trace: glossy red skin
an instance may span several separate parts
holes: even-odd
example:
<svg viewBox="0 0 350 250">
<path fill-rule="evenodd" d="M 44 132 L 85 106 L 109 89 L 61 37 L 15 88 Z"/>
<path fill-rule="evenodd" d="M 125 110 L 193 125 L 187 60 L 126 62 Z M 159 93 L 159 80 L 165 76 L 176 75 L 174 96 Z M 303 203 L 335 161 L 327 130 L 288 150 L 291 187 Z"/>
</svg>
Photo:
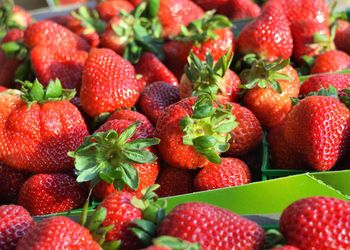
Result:
<svg viewBox="0 0 350 250">
<path fill-rule="evenodd" d="M 178 87 L 169 84 L 165 82 L 154 82 L 146 87 L 141 94 L 139 101 L 139 105 L 143 113 L 151 120 L 153 124 L 156 124 L 159 118 L 165 109 L 167 107 L 174 103 L 178 102 L 180 100 Z"/>
<path fill-rule="evenodd" d="M 42 220 L 20 240 L 18 244 L 17 249 L 31 250 L 58 249 L 80 249 L 99 250 L 102 248 L 93 240 L 89 231 L 78 223 L 67 217 L 59 216 L 54 217 L 46 218 Z"/>
<path fill-rule="evenodd" d="M 252 182 L 251 181 L 251 176 L 250 171 L 247 165 L 242 161 L 236 158 L 221 158 L 222 162 L 220 164 L 216 164 L 210 163 L 199 172 L 195 178 L 194 182 L 195 190 L 199 191 L 209 190 L 242 185 Z"/>
<path fill-rule="evenodd" d="M 82 106 L 86 112 L 93 117 L 105 112 L 111 112 L 121 108 L 130 108 L 135 105 L 140 94 L 137 80 L 135 78 L 135 71 L 132 65 L 110 49 L 92 49 L 86 62 L 84 67 L 82 83 L 80 94 L 80 98 Z"/>
<path fill-rule="evenodd" d="M 349 54 L 350 54 L 350 50 L 349 46 L 350 42 L 350 23 L 346 21 L 342 20 L 339 20 L 337 23 L 338 25 L 334 42 L 338 50 L 341 50 Z"/>
<path fill-rule="evenodd" d="M 158 16 L 163 27 L 163 36 L 167 37 L 179 34 L 181 25 L 187 26 L 191 22 L 202 17 L 204 12 L 200 7 L 190 0 L 162 0 L 159 7 Z"/>
<path fill-rule="evenodd" d="M 103 228 L 104 227 L 112 225 L 115 227 L 107 233 L 106 238 L 106 242 L 116 240 L 121 240 L 122 244 L 121 249 L 140 249 L 142 246 L 141 242 L 138 239 L 132 232 L 128 230 L 134 220 L 138 219 L 142 219 L 142 213 L 140 209 L 134 207 L 131 203 L 132 194 L 128 192 L 115 191 L 106 198 L 99 206 L 106 208 L 107 212 L 106 218 L 102 224 Z"/>
<path fill-rule="evenodd" d="M 264 241 L 264 231 L 259 225 L 254 222 L 239 216 L 230 211 L 204 203 L 190 202 L 176 206 L 164 219 L 160 224 L 158 228 L 158 236 L 167 235 L 177 237 L 183 240 L 195 243 L 199 242 L 203 249 L 219 249 L 223 250 L 234 249 L 261 249 Z"/>
<path fill-rule="evenodd" d="M 79 50 L 75 50 L 60 48 L 55 48 L 39 46 L 34 47 L 30 53 L 31 65 L 34 71 L 36 76 L 42 85 L 47 86 L 51 80 L 59 79 L 63 87 L 69 89 L 75 89 L 79 92 L 81 84 L 84 65 L 89 53 L 85 51 Z"/>
<path fill-rule="evenodd" d="M 298 97 L 300 87 L 298 74 L 296 70 L 290 65 L 278 72 L 284 74 L 291 76 L 292 80 L 278 80 L 282 89 L 282 93 L 280 94 L 276 91 L 269 87 L 265 89 L 257 87 L 247 91 L 244 96 L 244 103 L 247 108 L 251 110 L 258 119 L 263 127 L 270 129 L 283 123 L 287 115 L 291 111 L 292 107 L 291 97 Z"/>
<path fill-rule="evenodd" d="M 331 50 L 333 51 L 329 51 L 317 56 L 314 64 L 312 68 L 311 69 L 311 74 L 317 74 L 322 73 L 333 72 L 342 70 L 350 68 L 350 56 L 344 52 L 337 50 Z"/>
<path fill-rule="evenodd" d="M 2 94 L 0 98 L 0 161 L 16 169 L 40 173 L 43 172 L 55 172 L 67 170 L 73 168 L 73 159 L 68 157 L 67 153 L 77 149 L 88 134 L 87 128 L 83 118 L 78 109 L 68 101 L 58 101 L 48 102 L 41 104 L 33 103 L 29 109 L 26 103 L 23 102 L 19 96 L 7 94 Z"/>
<path fill-rule="evenodd" d="M 104 1 L 100 3 L 96 6 L 96 10 L 98 11 L 99 15 L 102 20 L 107 21 L 111 20 L 113 17 L 118 16 L 121 10 L 122 10 L 128 13 L 132 11 L 133 11 L 134 7 L 131 3 L 125 0 L 114 0 L 110 1 Z"/>
<path fill-rule="evenodd" d="M 300 101 L 292 110 L 289 114 L 284 124 L 284 138 L 292 150 L 299 153 L 303 161 L 314 170 L 323 171 L 330 170 L 343 155 L 347 151 L 348 147 L 350 119 L 350 113 L 346 106 L 338 100 L 332 97 L 324 96 L 310 96 Z"/>
<path fill-rule="evenodd" d="M 75 34 L 71 31 L 65 27 L 54 22 L 49 20 L 43 20 L 35 23 L 28 27 L 25 32 L 24 37 L 24 41 L 25 45 L 31 49 L 40 44 L 40 45 L 44 46 L 62 48 L 76 48 L 76 49 L 89 51 L 90 47 L 87 41 Z"/>
<path fill-rule="evenodd" d="M 219 12 L 226 14 L 229 18 L 234 19 L 238 19 L 253 18 L 257 17 L 261 14 L 261 10 L 258 4 L 257 5 L 254 1 L 248 0 L 228 0 L 226 4 L 219 9 Z"/>
<path fill-rule="evenodd" d="M 183 194 L 192 193 L 194 190 L 193 184 L 194 180 L 194 173 L 191 171 L 185 169 L 181 169 L 169 166 L 165 164 L 161 169 L 159 176 L 156 183 L 160 185 L 160 189 L 155 190 L 159 197 L 166 197 L 179 195 Z"/>
<path fill-rule="evenodd" d="M 4 164 L 0 163 L 0 199 L 2 202 L 9 203 L 16 203 L 18 194 L 20 189 L 24 183 L 29 177 L 29 173 L 23 171 L 19 171 L 8 166 Z"/>
<path fill-rule="evenodd" d="M 193 146 L 184 145 L 182 141 L 184 134 L 179 125 L 180 121 L 187 115 L 191 117 L 193 112 L 192 107 L 195 102 L 195 98 L 188 98 L 176 103 L 171 105 L 165 109 L 158 120 L 156 128 L 156 133 L 157 137 L 161 140 L 158 146 L 159 153 L 164 161 L 171 166 L 186 169 L 195 169 L 203 167 L 209 162 L 206 157 L 198 153 Z"/>
<path fill-rule="evenodd" d="M 0 208 L 0 248 L 3 250 L 8 250 L 15 249 L 18 242 L 34 225 L 35 223 L 29 213 L 23 207 L 15 205 L 2 205 Z"/>
<path fill-rule="evenodd" d="M 109 22 L 105 30 L 101 36 L 101 46 L 105 48 L 108 48 L 114 51 L 118 54 L 122 56 L 123 56 L 125 47 L 127 42 L 118 35 L 115 32 L 112 27 L 115 26 L 113 25 L 118 26 L 121 19 L 121 17 L 119 16 L 114 16 Z"/>
<path fill-rule="evenodd" d="M 171 71 L 153 54 L 149 52 L 145 52 L 141 57 L 135 66 L 135 69 L 136 73 L 142 75 L 147 85 L 157 81 L 161 81 L 166 82 L 175 86 L 179 84 L 177 79 Z"/>
<path fill-rule="evenodd" d="M 264 9 L 261 15 L 243 28 L 238 38 L 238 47 L 240 52 L 244 54 L 254 53 L 264 57 L 281 57 L 285 59 L 289 58 L 292 54 L 293 46 L 293 42 L 292 35 L 287 18 L 284 16 L 282 8 L 275 6 L 269 5 L 269 7 Z"/>
<path fill-rule="evenodd" d="M 50 214 L 72 210 L 73 209 L 82 207 L 87 197 L 87 193 L 83 186 L 76 182 L 75 178 L 67 174 L 60 174 L 41 174 L 35 175 L 29 178 L 22 187 L 19 194 L 18 203 L 27 209 L 31 215 L 41 215 Z"/>
<path fill-rule="evenodd" d="M 350 221 L 350 202 L 328 197 L 310 197 L 295 202 L 285 209 L 280 220 L 280 227 L 281 231 L 285 237 L 288 244 L 295 246 L 301 249 L 347 249 L 350 247 L 348 231 L 350 230 L 349 219 Z"/>
<path fill-rule="evenodd" d="M 349 87 L 350 83 L 350 75 L 348 74 L 330 74 L 328 75 L 321 75 L 312 77 L 306 80 L 301 86 L 300 90 L 300 94 L 305 96 L 306 95 L 311 92 L 315 92 L 321 90 L 322 88 L 326 89 L 330 86 L 331 86 L 335 87 L 338 92 L 339 92 Z"/>
</svg>

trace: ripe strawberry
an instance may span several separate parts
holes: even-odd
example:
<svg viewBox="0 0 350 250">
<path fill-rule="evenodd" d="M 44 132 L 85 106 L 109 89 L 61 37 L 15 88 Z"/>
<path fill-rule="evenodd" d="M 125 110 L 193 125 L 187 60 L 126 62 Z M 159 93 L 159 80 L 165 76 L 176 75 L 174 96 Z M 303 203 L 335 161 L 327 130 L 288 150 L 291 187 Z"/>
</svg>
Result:
<svg viewBox="0 0 350 250">
<path fill-rule="evenodd" d="M 164 0 L 160 2 L 158 14 L 161 23 L 163 27 L 163 36 L 167 37 L 170 36 L 179 34 L 181 25 L 186 26 L 191 22 L 202 17 L 204 14 L 203 10 L 196 4 L 189 0 Z"/>
<path fill-rule="evenodd" d="M 345 69 L 350 68 L 350 56 L 344 52 L 337 50 L 331 50 L 333 51 L 329 51 L 317 56 L 314 64 L 311 69 L 311 74 L 315 74 L 331 72 L 338 71 Z"/>
<path fill-rule="evenodd" d="M 1 64 L 0 71 L 0 85 L 4 85 L 5 86 L 10 87 L 11 84 L 13 84 L 15 76 L 16 71 L 21 63 L 22 62 L 14 58 L 10 58 L 0 49 L 0 66 Z"/>
<path fill-rule="evenodd" d="M 0 161 L 16 169 L 20 169 L 35 172 L 56 172 L 71 169 L 73 161 L 67 156 L 67 152 L 75 149 L 82 143 L 84 138 L 88 135 L 87 127 L 78 109 L 66 99 L 72 99 L 72 92 L 62 89 L 60 82 L 57 80 L 49 84 L 45 91 L 42 86 L 37 80 L 33 83 L 27 82 L 23 82 L 22 92 L 18 93 L 19 91 L 15 93 L 6 92 L 0 96 Z"/>
<path fill-rule="evenodd" d="M 261 15 L 243 28 L 238 38 L 238 47 L 240 52 L 244 54 L 253 53 L 257 54 L 262 57 L 281 57 L 285 59 L 289 58 L 292 54 L 293 46 L 293 41 L 291 32 L 288 21 L 283 12 L 282 8 L 274 5 L 268 5 L 263 11 Z"/>
<path fill-rule="evenodd" d="M 135 66 L 135 69 L 136 73 L 142 75 L 142 76 L 147 85 L 157 81 L 162 81 L 173 85 L 176 86 L 178 85 L 178 81 L 171 71 L 153 54 L 149 52 L 145 52 L 140 58 L 138 62 Z"/>
<path fill-rule="evenodd" d="M 222 158 L 221 164 L 209 164 L 200 171 L 195 178 L 194 185 L 196 190 L 201 191 L 236 186 L 245 184 L 250 183 L 251 179 L 250 171 L 247 165 L 242 161 L 236 158 Z"/>
<path fill-rule="evenodd" d="M 300 154 L 300 159 L 313 169 L 320 171 L 325 171 L 331 169 L 347 150 L 347 143 L 349 139 L 350 112 L 345 105 L 335 98 L 330 96 L 311 96 L 304 99 L 292 109 L 284 123 L 284 138 L 291 149 Z"/>
<path fill-rule="evenodd" d="M 97 10 L 101 19 L 105 21 L 109 21 L 114 17 L 119 15 L 121 10 L 122 10 L 128 13 L 132 11 L 133 11 L 134 7 L 131 3 L 125 0 L 109 0 L 107 1 L 103 1 L 96 6 L 96 10 Z"/>
<path fill-rule="evenodd" d="M 244 96 L 244 103 L 247 108 L 251 110 L 258 119 L 263 127 L 270 129 L 283 123 L 287 115 L 292 108 L 292 97 L 298 97 L 300 87 L 298 75 L 295 69 L 289 65 L 289 60 L 276 59 L 275 61 L 267 60 L 256 61 L 250 70 L 245 70 L 240 74 L 244 89 L 248 89 Z"/>
<path fill-rule="evenodd" d="M 34 225 L 35 223 L 29 213 L 23 207 L 14 205 L 4 205 L 0 207 L 0 249 L 5 250 L 15 249 L 18 242 Z"/>
<path fill-rule="evenodd" d="M 191 193 L 194 191 L 193 183 L 194 181 L 194 173 L 189 170 L 176 168 L 171 166 L 165 165 L 161 170 L 158 178 L 156 182 L 161 187 L 155 192 L 161 197 L 166 197 L 184 194 Z"/>
<path fill-rule="evenodd" d="M 69 89 L 75 89 L 79 91 L 82 79 L 82 74 L 85 62 L 88 56 L 88 52 L 84 51 L 66 48 L 45 47 L 41 46 L 37 46 L 31 50 L 30 54 L 31 64 L 36 76 L 41 83 L 45 86 L 47 86 L 51 80 L 60 79 L 63 87 Z"/>
<path fill-rule="evenodd" d="M 31 49 L 38 45 L 50 47 L 63 48 L 72 48 L 80 50 L 84 50 L 88 51 L 90 48 L 89 44 L 83 39 L 75 34 L 71 31 L 63 26 L 60 25 L 52 21 L 48 20 L 43 20 L 35 23 L 28 27 L 25 32 L 24 37 L 24 41 L 25 45 Z"/>
<path fill-rule="evenodd" d="M 158 235 L 162 236 L 163 235 L 173 236 L 194 243 L 198 242 L 203 249 L 261 249 L 264 241 L 264 231 L 259 225 L 254 222 L 239 216 L 230 211 L 204 203 L 191 202 L 176 206 L 164 219 L 158 227 Z"/>
<path fill-rule="evenodd" d="M 337 23 L 338 27 L 337 28 L 335 37 L 334 41 L 337 49 L 340 50 L 341 50 L 349 54 L 350 54 L 350 49 L 348 45 L 350 44 L 350 23 L 346 21 L 342 20 L 338 20 Z"/>
<path fill-rule="evenodd" d="M 165 82 L 154 82 L 146 87 L 141 94 L 139 101 L 139 105 L 143 113 L 151 120 L 153 124 L 156 124 L 164 109 L 174 103 L 178 102 L 180 100 L 178 87 L 169 84 Z"/>
<path fill-rule="evenodd" d="M 92 49 L 84 66 L 82 84 L 80 92 L 80 100 L 83 108 L 89 115 L 93 117 L 105 112 L 112 112 L 119 108 L 130 108 L 135 104 L 139 96 L 138 84 L 135 78 L 135 72 L 133 66 L 110 49 Z"/>
<path fill-rule="evenodd" d="M 326 197 L 311 197 L 309 198 L 305 198 L 295 202 L 285 209 L 280 220 L 280 227 L 281 231 L 285 237 L 288 244 L 295 246 L 301 249 L 346 249 L 350 247 L 350 244 L 348 240 L 349 236 L 346 232 L 350 230 L 348 222 L 350 218 L 350 203 L 339 199 Z"/>
<path fill-rule="evenodd" d="M 40 249 L 83 249 L 98 250 L 102 248 L 92 239 L 91 233 L 87 229 L 75 222 L 71 219 L 67 217 L 59 216 L 44 219 L 38 223 L 18 242 L 17 249 L 29 250 Z"/>
<path fill-rule="evenodd" d="M 257 17 L 261 14 L 261 10 L 258 4 L 257 5 L 254 1 L 248 0 L 228 0 L 227 3 L 218 10 L 229 17 L 229 18 L 234 19 L 240 19 Z"/>
<path fill-rule="evenodd" d="M 24 31 L 23 30 L 14 28 L 8 31 L 7 31 L 6 35 L 2 38 L 1 42 L 2 44 L 5 43 L 14 41 L 18 41 L 22 42 L 23 40 L 24 35 Z"/>
</svg>

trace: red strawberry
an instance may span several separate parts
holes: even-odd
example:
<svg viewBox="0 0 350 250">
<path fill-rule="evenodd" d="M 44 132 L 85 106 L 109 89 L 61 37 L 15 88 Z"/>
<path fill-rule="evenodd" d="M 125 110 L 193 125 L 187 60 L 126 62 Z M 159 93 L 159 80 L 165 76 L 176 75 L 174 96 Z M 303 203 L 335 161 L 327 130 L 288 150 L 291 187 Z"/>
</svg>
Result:
<svg viewBox="0 0 350 250">
<path fill-rule="evenodd" d="M 323 171 L 331 169 L 346 151 L 349 138 L 350 112 L 345 105 L 335 98 L 328 96 L 311 96 L 304 99 L 292 109 L 284 123 L 284 138 L 291 149 L 300 154 L 299 158 L 312 168 L 319 171 Z"/>
<path fill-rule="evenodd" d="M 70 91 L 63 91 L 59 81 L 51 82 L 48 86 L 47 90 L 44 90 L 42 85 L 37 81 L 33 83 L 27 82 L 23 83 L 23 92 L 15 94 L 6 92 L 0 96 L 0 161 L 16 169 L 19 169 L 36 172 L 55 172 L 73 168 L 73 161 L 67 155 L 68 152 L 77 148 L 88 134 L 87 128 L 83 118 L 78 109 L 66 99 L 70 99 L 72 94 Z"/>
<path fill-rule="evenodd" d="M 29 250 L 40 249 L 81 249 L 98 250 L 102 248 L 92 239 L 91 233 L 87 229 L 75 222 L 71 219 L 67 217 L 59 216 L 55 217 L 46 218 L 41 221 L 34 227 L 18 242 L 17 249 Z"/>
<path fill-rule="evenodd" d="M 21 171 L 19 171 L 10 167 L 0 163 L 0 200 L 4 202 L 9 203 L 16 202 L 19 191 L 23 184 L 29 177 L 29 173 Z"/>
<path fill-rule="evenodd" d="M 292 54 L 293 46 L 293 41 L 291 32 L 288 21 L 283 12 L 282 8 L 274 5 L 268 5 L 263 11 L 261 15 L 243 28 L 238 38 L 238 47 L 240 52 L 244 54 L 253 53 L 263 57 L 281 57 L 285 59 L 289 58 Z"/>
<path fill-rule="evenodd" d="M 34 225 L 35 223 L 29 213 L 23 207 L 14 205 L 4 205 L 0 207 L 0 249 L 5 250 L 15 249 L 18 242 Z"/>
<path fill-rule="evenodd" d="M 194 243 L 198 242 L 203 249 L 261 249 L 264 241 L 264 231 L 259 225 L 254 222 L 239 216 L 230 211 L 211 205 L 203 203 L 190 202 L 176 206 L 164 219 L 158 227 L 158 234 L 172 236 Z"/>
<path fill-rule="evenodd" d="M 195 178 L 194 185 L 196 190 L 201 191 L 221 188 L 228 187 L 236 186 L 245 184 L 250 183 L 251 179 L 250 171 L 247 165 L 242 161 L 238 159 L 234 158 L 222 158 L 221 164 L 209 164 L 200 171 Z"/>
<path fill-rule="evenodd" d="M 170 70 L 153 54 L 149 52 L 145 52 L 140 58 L 138 62 L 135 66 L 135 69 L 137 74 L 141 74 L 145 81 L 147 85 L 154 82 L 159 81 L 167 82 L 168 83 L 177 86 L 178 82 L 176 78 Z"/>
<path fill-rule="evenodd" d="M 164 0 L 160 1 L 160 5 L 158 13 L 159 18 L 161 23 L 163 27 L 163 35 L 167 37 L 173 35 L 177 35 L 180 31 L 181 25 L 187 26 L 191 22 L 202 17 L 204 13 L 202 9 L 196 4 L 189 0 Z"/>
<path fill-rule="evenodd" d="M 350 68 L 350 56 L 344 52 L 337 50 L 331 50 L 333 51 L 329 51 L 317 56 L 314 64 L 311 69 L 311 74 L 316 74 L 330 72 L 339 71 L 345 69 Z"/>
<path fill-rule="evenodd" d="M 24 207 L 33 215 L 42 215 L 67 211 L 73 209 L 82 207 L 86 199 L 87 195 L 83 187 L 76 182 L 74 178 L 69 175 L 60 173 L 58 174 L 38 174 L 31 177 L 25 182 L 20 191 L 19 196 L 18 203 Z"/>
<path fill-rule="evenodd" d="M 85 51 L 77 50 L 73 49 L 37 46 L 32 49 L 30 54 L 31 64 L 34 71 L 39 81 L 45 86 L 47 86 L 51 80 L 58 79 L 60 80 L 64 88 L 72 89 L 76 89 L 79 91 L 81 83 L 84 64 L 89 54 Z"/>
<path fill-rule="evenodd" d="M 280 220 L 280 227 L 281 231 L 285 237 L 288 244 L 292 245 L 301 249 L 346 249 L 350 248 L 349 237 L 347 233 L 350 229 L 349 221 L 350 219 L 350 203 L 339 199 L 326 197 L 311 197 L 309 198 L 305 198 L 295 202 L 285 209 Z"/>
<path fill-rule="evenodd" d="M 248 18 L 257 17 L 261 14 L 261 10 L 258 4 L 257 5 L 254 1 L 248 0 L 228 0 L 226 5 L 223 6 L 220 11 L 222 12 L 232 19 L 241 19 Z"/>
<path fill-rule="evenodd" d="M 154 82 L 146 87 L 141 94 L 139 101 L 139 105 L 143 113 L 155 124 L 156 124 L 158 120 L 165 108 L 172 104 L 177 102 L 180 100 L 178 87 L 169 84 L 165 82 Z"/>
<path fill-rule="evenodd" d="M 4 0 L 6 1 L 2 1 L 2 3 L 0 6 L 0 11 L 2 18 L 1 23 L 2 21 L 2 25 L 5 30 L 9 30 L 15 28 L 24 29 L 28 27 L 31 24 L 32 20 L 30 13 L 18 5 L 14 5 L 12 1 L 8 1 Z"/>
<path fill-rule="evenodd" d="M 346 21 L 342 20 L 338 20 L 337 23 L 338 27 L 337 28 L 334 43 L 335 41 L 336 48 L 350 54 L 350 49 L 348 45 L 350 44 L 350 23 Z"/>
<path fill-rule="evenodd" d="M 96 6 L 96 8 L 102 20 L 107 21 L 109 21 L 114 17 L 119 15 L 121 10 L 122 10 L 128 13 L 132 11 L 133 11 L 134 7 L 132 4 L 125 0 L 109 0 L 107 1 L 103 1 Z"/>
<path fill-rule="evenodd" d="M 7 88 L 3 86 L 0 86 L 0 92 L 3 92 L 7 90 Z"/>
<path fill-rule="evenodd" d="M 127 45 L 127 40 L 117 34 L 114 29 L 119 25 L 122 19 L 120 16 L 115 16 L 109 21 L 107 26 L 105 30 L 101 36 L 101 46 L 105 48 L 108 48 L 114 51 L 120 55 L 123 55 L 125 50 L 125 46 Z"/>
<path fill-rule="evenodd" d="M 24 33 L 24 31 L 23 30 L 14 28 L 14 29 L 9 30 L 6 34 L 2 39 L 1 41 L 2 45 L 4 43 L 15 41 L 23 41 Z"/>
<path fill-rule="evenodd" d="M 24 37 L 24 42 L 27 47 L 32 48 L 40 44 L 40 45 L 44 46 L 62 48 L 68 48 L 75 49 L 84 50 L 88 51 L 90 48 L 89 44 L 83 39 L 72 32 L 68 29 L 52 21 L 48 20 L 43 20 L 35 23 L 28 27 L 25 32 Z"/>
<path fill-rule="evenodd" d="M 191 193 L 194 191 L 193 183 L 194 179 L 194 175 L 191 171 L 183 169 L 176 168 L 165 165 L 161 170 L 158 179 L 156 183 L 160 185 L 160 188 L 155 192 L 161 197 L 165 197 Z"/>
<path fill-rule="evenodd" d="M 133 66 L 113 51 L 108 49 L 92 49 L 86 62 L 84 67 L 82 83 L 80 94 L 80 98 L 82 106 L 87 113 L 91 116 L 96 116 L 104 112 L 112 112 L 119 108 L 130 108 L 136 103 L 140 93 L 139 92 L 138 84 L 135 78 L 135 72 Z"/>
<path fill-rule="evenodd" d="M 163 47 L 163 51 L 165 55 L 165 63 L 167 66 L 174 74 L 178 79 L 180 79 L 184 71 L 184 66 L 185 66 L 187 62 L 187 58 L 193 46 L 191 43 L 185 43 L 177 41 L 170 41 L 166 43 L 165 43 Z"/>
</svg>

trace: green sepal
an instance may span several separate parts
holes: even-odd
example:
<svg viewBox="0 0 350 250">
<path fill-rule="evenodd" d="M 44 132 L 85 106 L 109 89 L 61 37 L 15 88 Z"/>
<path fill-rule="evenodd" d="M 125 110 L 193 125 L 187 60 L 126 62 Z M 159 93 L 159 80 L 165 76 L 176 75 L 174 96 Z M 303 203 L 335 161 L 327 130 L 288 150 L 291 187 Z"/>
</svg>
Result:
<svg viewBox="0 0 350 250">
<path fill-rule="evenodd" d="M 344 95 L 339 96 L 339 98 L 341 101 L 342 102 L 349 108 L 350 108 L 350 89 L 345 89 L 342 91 L 346 94 L 343 96 Z"/>
<path fill-rule="evenodd" d="M 136 235 L 138 239 L 140 239 L 143 244 L 146 245 L 150 245 L 152 241 L 152 238 L 155 234 L 156 236 L 157 226 L 153 223 L 151 222 L 146 220 L 138 219 L 133 222 L 133 227 L 129 229 Z"/>
<path fill-rule="evenodd" d="M 300 103 L 300 99 L 299 98 L 291 97 L 292 106 L 295 106 Z"/>
<path fill-rule="evenodd" d="M 121 246 L 121 240 L 116 240 L 112 241 L 106 242 L 101 245 L 103 250 L 119 250 Z"/>
<path fill-rule="evenodd" d="M 270 229 L 266 231 L 265 236 L 264 249 L 271 249 L 277 247 L 283 246 L 286 242 L 285 239 L 281 233 L 281 232 L 275 229 Z"/>
<path fill-rule="evenodd" d="M 98 115 L 99 116 L 94 117 L 93 122 L 92 122 L 94 130 L 96 130 L 103 124 L 107 121 L 111 114 L 111 113 L 108 112 L 104 112 Z"/>
<path fill-rule="evenodd" d="M 99 207 L 91 216 L 88 221 L 86 225 L 86 226 L 90 231 L 91 232 L 98 230 L 102 225 L 107 215 L 107 209 L 103 207 Z"/>
<path fill-rule="evenodd" d="M 160 236 L 162 237 L 155 238 L 153 241 L 153 245 L 155 246 L 159 246 L 168 247 L 172 249 L 173 250 L 202 250 L 202 249 L 199 243 L 191 243 L 180 239 L 175 237 L 169 236 Z"/>
<path fill-rule="evenodd" d="M 15 28 L 24 30 L 27 27 L 23 27 L 20 25 L 18 23 L 14 18 L 14 14 L 12 10 L 13 10 L 14 5 L 14 1 L 7 0 L 3 0 L 1 5 L 0 8 L 0 41 L 6 35 L 7 31 L 8 31 Z"/>
<path fill-rule="evenodd" d="M 326 89 L 322 88 L 318 91 L 308 93 L 307 96 L 327 96 L 332 97 L 338 99 L 338 92 L 336 88 L 331 85 Z"/>
<path fill-rule="evenodd" d="M 93 9 L 90 9 L 86 6 L 81 6 L 75 11 L 71 12 L 71 16 L 80 21 L 81 26 L 85 28 L 83 32 L 83 34 L 87 35 L 92 33 L 96 31 L 97 33 L 101 35 L 104 31 L 106 27 L 106 23 L 100 19 L 99 15 L 97 11 Z"/>
<path fill-rule="evenodd" d="M 26 58 L 28 54 L 28 50 L 24 45 L 23 43 L 17 42 L 7 42 L 2 44 L 1 45 L 1 49 L 5 54 L 6 56 L 10 58 L 14 58 L 20 60 L 22 60 Z"/>
</svg>

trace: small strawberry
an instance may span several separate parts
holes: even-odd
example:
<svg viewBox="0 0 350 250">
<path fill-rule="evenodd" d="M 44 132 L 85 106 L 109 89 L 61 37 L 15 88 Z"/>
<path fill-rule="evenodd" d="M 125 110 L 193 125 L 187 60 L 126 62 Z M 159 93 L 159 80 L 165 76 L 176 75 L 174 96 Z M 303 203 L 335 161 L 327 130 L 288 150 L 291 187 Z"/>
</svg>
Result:
<svg viewBox="0 0 350 250">
<path fill-rule="evenodd" d="M 337 23 L 337 28 L 334 43 L 335 41 L 336 48 L 350 54 L 350 49 L 348 45 L 350 44 L 350 22 L 349 22 L 342 20 L 338 20 Z"/>
<path fill-rule="evenodd" d="M 138 84 L 135 78 L 135 72 L 133 66 L 110 49 L 92 49 L 84 66 L 82 83 L 80 93 L 80 100 L 83 108 L 89 115 L 93 117 L 105 112 L 112 112 L 119 108 L 130 108 L 135 104 L 139 96 L 139 91 Z"/>
<path fill-rule="evenodd" d="M 202 169 L 196 176 L 194 181 L 194 185 L 196 190 L 200 191 L 236 186 L 246 184 L 251 182 L 251 176 L 250 171 L 247 165 L 242 161 L 238 159 L 234 158 L 222 158 L 222 162 L 219 164 L 209 164 Z"/>
<path fill-rule="evenodd" d="M 287 243 L 301 249 L 350 249 L 349 236 L 346 232 L 350 230 L 348 222 L 350 218 L 350 202 L 328 197 L 310 197 L 299 200 L 293 203 L 283 211 L 280 221 L 280 229 L 286 239 Z"/>
<path fill-rule="evenodd" d="M 132 4 L 125 0 L 109 0 L 107 1 L 103 1 L 99 3 L 96 7 L 96 9 L 98 12 L 101 19 L 105 21 L 109 21 L 114 17 L 119 15 L 121 11 L 123 11 L 127 13 L 129 13 L 134 10 L 134 6 Z"/>
<path fill-rule="evenodd" d="M 23 207 L 14 205 L 4 205 L 0 207 L 0 249 L 4 250 L 8 250 L 15 249 L 18 242 L 27 232 L 31 230 L 35 223 L 33 219 L 27 211 Z"/>
<path fill-rule="evenodd" d="M 14 2 L 9 0 L 4 0 L 0 6 L 0 30 L 1 32 L 5 32 L 12 29 L 20 29 L 24 30 L 25 29 L 31 24 L 32 20 L 32 19 L 28 11 L 27 11 L 18 5 L 14 5 Z M 0 35 L 0 41 L 1 39 L 1 33 Z"/>
<path fill-rule="evenodd" d="M 186 241 L 200 244 L 203 249 L 220 249 L 224 250 L 229 249 L 261 249 L 264 241 L 264 231 L 259 225 L 254 222 L 239 216 L 230 211 L 209 204 L 193 202 L 177 205 L 164 219 L 160 224 L 158 228 L 158 235 L 162 236 L 164 235 L 176 237 Z"/>
<path fill-rule="evenodd" d="M 174 103 L 178 102 L 180 100 L 178 87 L 169 84 L 165 82 L 154 82 L 146 87 L 141 94 L 139 101 L 139 105 L 143 113 L 151 120 L 153 124 L 156 124 L 164 109 Z"/>
<path fill-rule="evenodd" d="M 228 0 L 227 3 L 218 11 L 223 13 L 232 19 L 238 19 L 253 18 L 257 17 L 261 14 L 261 10 L 258 4 L 251 0 Z"/>
<path fill-rule="evenodd" d="M 71 219 L 67 217 L 60 216 L 56 216 L 43 219 L 38 223 L 18 242 L 17 249 L 29 250 L 40 249 L 79 249 L 100 250 L 101 248 L 92 238 L 92 236 L 88 230 Z"/>
<path fill-rule="evenodd" d="M 344 52 L 337 50 L 332 50 L 319 55 L 316 58 L 314 64 L 311 69 L 311 74 L 315 74 L 331 72 L 338 71 L 350 68 L 350 55 L 349 55 Z"/>
</svg>

